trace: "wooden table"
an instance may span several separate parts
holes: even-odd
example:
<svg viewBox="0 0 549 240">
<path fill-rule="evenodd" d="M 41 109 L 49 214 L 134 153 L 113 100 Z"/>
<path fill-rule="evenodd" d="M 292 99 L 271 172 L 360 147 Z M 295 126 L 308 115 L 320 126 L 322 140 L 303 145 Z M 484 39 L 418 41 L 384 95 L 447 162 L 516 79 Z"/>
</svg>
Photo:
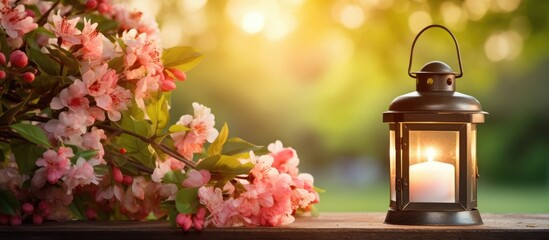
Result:
<svg viewBox="0 0 549 240">
<path fill-rule="evenodd" d="M 53 239 L 57 240 L 68 239 L 90 240 L 107 239 L 156 239 L 160 240 L 181 239 L 303 239 L 307 240 L 322 239 L 444 239 L 549 239 L 549 214 L 482 214 L 484 225 L 478 226 L 445 226 L 439 227 L 388 225 L 382 223 L 386 213 L 322 213 L 318 218 L 306 217 L 298 218 L 295 223 L 282 227 L 257 227 L 215 228 L 211 227 L 201 232 L 191 232 L 185 233 L 179 229 L 170 228 L 166 221 L 132 222 L 49 222 L 39 225 L 25 225 L 13 227 L 5 226 L 0 226 L 0 240 L 23 239 Z"/>
</svg>

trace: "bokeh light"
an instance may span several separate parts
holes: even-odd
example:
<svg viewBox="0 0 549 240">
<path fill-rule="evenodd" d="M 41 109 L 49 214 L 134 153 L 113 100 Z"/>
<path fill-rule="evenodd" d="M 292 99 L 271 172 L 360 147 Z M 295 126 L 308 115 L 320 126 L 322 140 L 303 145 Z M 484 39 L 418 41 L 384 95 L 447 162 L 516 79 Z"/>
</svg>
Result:
<svg viewBox="0 0 549 240">
<path fill-rule="evenodd" d="M 216 123 L 220 127 L 226 120 L 233 136 L 238 136 L 255 143 L 266 144 L 278 139 L 295 148 L 300 155 L 302 171 L 313 173 L 317 185 L 328 190 L 321 198 L 320 210 L 347 211 L 383 211 L 387 209 L 388 129 L 381 121 L 381 114 L 395 97 L 414 90 L 414 81 L 406 76 L 411 44 L 416 34 L 428 24 L 444 24 L 454 33 L 460 45 L 465 76 L 458 81 L 458 90 L 476 97 L 490 115 L 478 131 L 478 154 L 481 179 L 479 202 L 482 211 L 549 212 L 549 137 L 547 104 L 549 50 L 547 43 L 549 28 L 549 1 L 521 0 L 335 0 L 324 1 L 304 0 L 177 0 L 155 1 L 127 0 L 129 7 L 136 7 L 156 16 L 160 26 L 163 46 L 190 45 L 205 51 L 205 60 L 188 74 L 188 80 L 179 84 L 173 96 L 172 121 L 188 111 L 191 103 L 197 101 L 209 106 L 216 115 Z M 413 70 L 432 60 L 443 60 L 456 70 L 455 49 L 448 35 L 440 30 L 423 35 L 416 47 Z M 494 200 L 488 207 L 486 198 Z M 518 205 L 512 201 L 530 203 Z"/>
</svg>

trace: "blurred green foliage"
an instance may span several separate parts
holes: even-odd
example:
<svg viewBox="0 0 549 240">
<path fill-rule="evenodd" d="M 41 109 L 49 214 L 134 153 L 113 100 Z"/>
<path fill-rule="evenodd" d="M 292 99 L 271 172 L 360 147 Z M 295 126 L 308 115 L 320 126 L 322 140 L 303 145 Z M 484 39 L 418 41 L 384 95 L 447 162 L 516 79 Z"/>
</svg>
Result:
<svg viewBox="0 0 549 240">
<path fill-rule="evenodd" d="M 452 30 L 460 44 L 465 76 L 457 81 L 458 91 L 475 96 L 489 114 L 485 124 L 479 126 L 478 154 L 481 182 L 522 186 L 537 186 L 546 192 L 549 187 L 549 117 L 548 107 L 549 23 L 549 1 L 519 0 L 416 1 L 400 0 L 347 0 L 325 1 L 301 0 L 258 1 L 242 0 L 212 1 L 168 0 L 155 2 L 133 1 L 137 5 L 145 5 L 156 13 L 166 45 L 185 44 L 205 50 L 206 56 L 202 63 L 188 74 L 188 81 L 178 85 L 171 110 L 175 117 L 187 113 L 194 100 L 212 108 L 219 124 L 226 121 L 231 125 L 232 133 L 253 142 L 267 144 L 277 139 L 295 148 L 300 155 L 302 171 L 314 173 L 318 185 L 361 186 L 387 179 L 388 155 L 388 128 L 381 120 L 381 114 L 395 97 L 414 90 L 414 80 L 407 76 L 407 66 L 412 42 L 418 30 L 431 23 L 443 24 Z M 432 60 L 442 60 L 457 70 L 457 62 L 451 38 L 444 31 L 429 31 L 422 35 L 416 46 L 413 70 Z"/>
</svg>

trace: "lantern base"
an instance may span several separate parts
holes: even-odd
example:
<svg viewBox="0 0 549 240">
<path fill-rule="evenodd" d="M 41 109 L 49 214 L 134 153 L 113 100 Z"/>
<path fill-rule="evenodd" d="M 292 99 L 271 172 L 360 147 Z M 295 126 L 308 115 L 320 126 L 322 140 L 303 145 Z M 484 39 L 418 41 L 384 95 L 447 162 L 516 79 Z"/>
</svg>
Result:
<svg viewBox="0 0 549 240">
<path fill-rule="evenodd" d="M 478 210 L 474 209 L 469 211 L 401 211 L 389 210 L 384 223 L 388 224 L 407 225 L 479 225 L 483 224 L 480 214 Z"/>
</svg>

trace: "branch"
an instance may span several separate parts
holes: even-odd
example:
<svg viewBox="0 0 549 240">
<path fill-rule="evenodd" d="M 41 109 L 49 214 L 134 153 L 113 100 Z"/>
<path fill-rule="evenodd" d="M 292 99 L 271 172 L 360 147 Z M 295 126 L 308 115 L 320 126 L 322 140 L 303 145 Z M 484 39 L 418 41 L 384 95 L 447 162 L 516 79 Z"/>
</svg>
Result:
<svg viewBox="0 0 549 240">
<path fill-rule="evenodd" d="M 187 159 L 186 159 L 178 153 L 168 148 L 162 144 L 159 144 L 155 142 L 148 138 L 127 130 L 119 128 L 112 127 L 108 125 L 102 124 L 98 124 L 97 127 L 106 130 L 112 131 L 116 131 L 132 136 L 152 145 L 153 147 L 161 150 L 165 153 L 178 160 L 184 163 L 188 166 L 192 168 L 196 168 L 196 163 Z"/>
<path fill-rule="evenodd" d="M 37 22 L 38 25 L 41 26 L 46 22 L 49 15 L 57 6 L 61 1 L 59 0 L 55 2 L 50 9 L 43 14 Z"/>
<path fill-rule="evenodd" d="M 132 136 L 152 145 L 154 148 L 159 149 L 168 155 L 184 163 L 188 166 L 192 168 L 196 168 L 196 163 L 183 157 L 183 156 L 162 144 L 159 144 L 148 138 L 127 130 L 121 128 L 117 128 L 104 124 L 98 124 L 94 126 L 102 129 L 107 130 L 118 135 L 122 133 Z M 37 116 L 33 116 L 28 119 L 32 121 L 46 122 L 50 120 L 49 118 Z"/>
</svg>

